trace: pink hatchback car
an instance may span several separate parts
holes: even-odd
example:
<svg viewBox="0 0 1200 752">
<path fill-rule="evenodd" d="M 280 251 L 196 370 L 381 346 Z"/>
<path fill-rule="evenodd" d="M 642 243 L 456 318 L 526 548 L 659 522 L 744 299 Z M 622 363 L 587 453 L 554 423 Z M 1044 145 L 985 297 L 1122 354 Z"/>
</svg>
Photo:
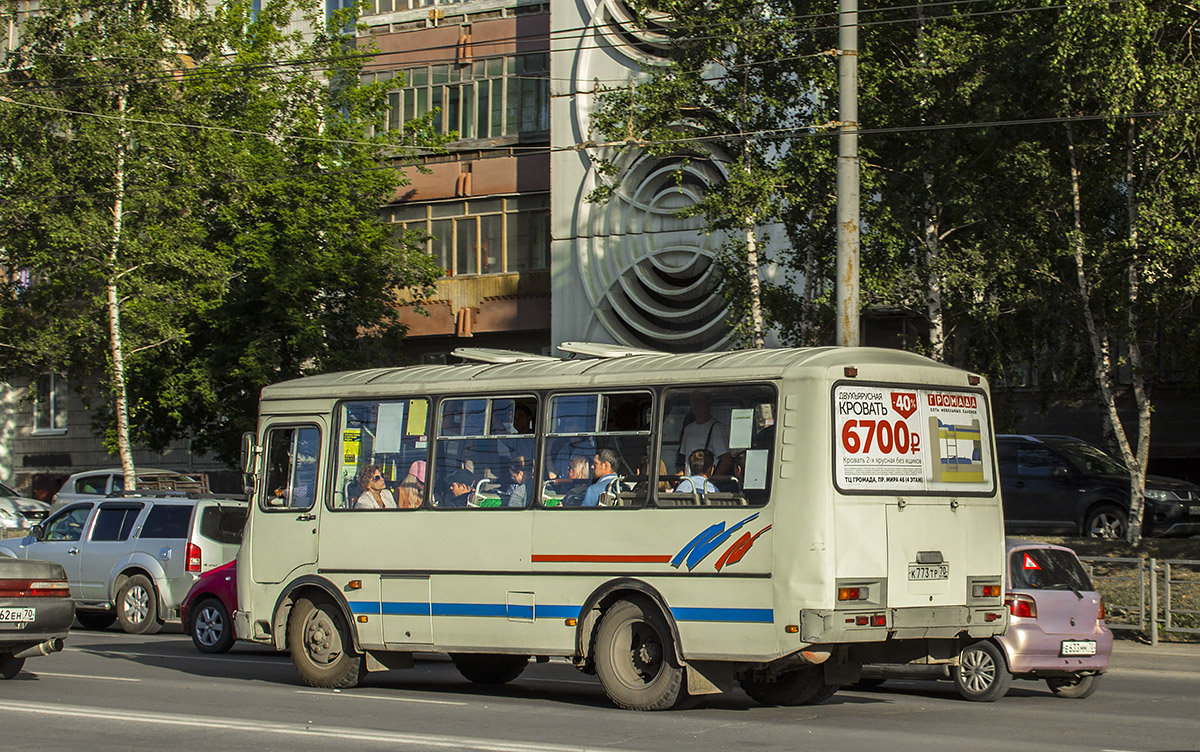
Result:
<svg viewBox="0 0 1200 752">
<path fill-rule="evenodd" d="M 237 588 L 236 559 L 200 575 L 180 604 L 180 616 L 185 630 L 191 637 L 195 646 L 203 653 L 222 653 L 228 651 L 234 643 L 236 637 L 230 615 L 237 609 Z"/>
<path fill-rule="evenodd" d="M 1056 696 L 1079 699 L 1092 695 L 1108 668 L 1113 638 L 1105 623 L 1104 603 L 1075 553 L 1067 547 L 1009 538 L 1006 542 L 1007 567 L 1005 600 L 1010 612 L 1007 630 L 1002 636 L 973 643 L 962 650 L 957 666 L 865 665 L 857 689 L 871 689 L 894 677 L 954 679 L 961 696 L 971 701 L 993 701 L 1005 695 L 1014 679 L 1044 680 Z"/>
<path fill-rule="evenodd" d="M 1057 696 L 1080 699 L 1090 696 L 1097 687 L 1100 676 L 1108 670 L 1113 638 L 1105 623 L 1105 606 L 1073 550 L 1062 546 L 1012 539 L 1005 542 L 1008 562 L 1005 600 L 1010 612 L 1008 629 L 1000 638 L 975 643 L 962 651 L 960 665 L 952 672 L 960 693 L 967 699 L 985 701 L 997 699 L 1008 691 L 1012 678 L 1043 680 Z"/>
</svg>

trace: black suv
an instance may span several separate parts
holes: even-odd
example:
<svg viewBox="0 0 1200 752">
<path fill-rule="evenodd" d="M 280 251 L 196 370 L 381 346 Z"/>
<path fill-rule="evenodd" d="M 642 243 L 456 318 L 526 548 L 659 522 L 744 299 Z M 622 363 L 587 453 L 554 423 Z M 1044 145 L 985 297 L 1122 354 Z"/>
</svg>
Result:
<svg viewBox="0 0 1200 752">
<path fill-rule="evenodd" d="M 1129 505 L 1129 473 L 1123 465 L 1100 449 L 1079 439 L 1067 436 L 998 435 L 996 439 L 1006 528 L 1009 532 L 1079 534 L 1091 537 L 1121 538 L 1126 535 Z M 1151 475 L 1146 478 L 1143 535 L 1200 535 L 1200 486 L 1183 481 Z"/>
</svg>

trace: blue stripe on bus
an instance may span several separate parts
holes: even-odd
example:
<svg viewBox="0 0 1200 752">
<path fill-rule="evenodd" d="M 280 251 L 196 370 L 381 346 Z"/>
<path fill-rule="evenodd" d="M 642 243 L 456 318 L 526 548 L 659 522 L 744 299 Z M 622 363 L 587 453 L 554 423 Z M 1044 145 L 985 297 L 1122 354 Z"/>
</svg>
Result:
<svg viewBox="0 0 1200 752">
<path fill-rule="evenodd" d="M 739 622 L 756 623 L 770 623 L 774 622 L 773 609 L 747 608 L 707 608 L 677 607 L 670 610 L 677 621 Z"/>
<path fill-rule="evenodd" d="M 350 603 L 352 613 L 413 616 L 452 616 L 554 619 L 579 618 L 582 607 L 570 605 L 540 605 L 534 606 L 506 604 L 466 603 L 386 602 L 365 602 L 358 601 Z M 686 622 L 770 623 L 774 621 L 773 609 L 749 608 L 677 607 L 670 610 L 677 621 Z"/>
</svg>

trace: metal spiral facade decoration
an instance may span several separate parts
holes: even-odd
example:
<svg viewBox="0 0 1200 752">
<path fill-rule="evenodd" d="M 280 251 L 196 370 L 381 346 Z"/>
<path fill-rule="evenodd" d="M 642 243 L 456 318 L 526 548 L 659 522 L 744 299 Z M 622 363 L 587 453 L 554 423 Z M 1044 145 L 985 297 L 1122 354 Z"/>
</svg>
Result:
<svg viewBox="0 0 1200 752">
<path fill-rule="evenodd" d="M 672 351 L 718 350 L 729 345 L 728 303 L 719 295 L 719 270 L 715 257 L 721 238 L 704 233 L 702 219 L 681 219 L 675 212 L 699 200 L 707 187 L 724 179 L 716 160 L 695 154 L 671 160 L 643 155 L 624 157 L 621 185 L 605 203 L 588 203 L 585 196 L 599 184 L 592 158 L 596 147 L 570 148 L 594 140 L 589 130 L 593 97 L 589 94 L 559 98 L 552 116 L 552 189 L 554 290 L 554 340 L 585 339 Z M 622 0 L 552 0 L 551 17 L 559 39 L 552 48 L 552 87 L 566 93 L 592 92 L 598 85 L 615 88 L 632 79 L 640 68 L 664 64 L 662 30 L 670 24 L 669 17 L 654 17 L 646 28 L 638 25 Z M 582 291 L 587 309 L 571 296 Z"/>
</svg>

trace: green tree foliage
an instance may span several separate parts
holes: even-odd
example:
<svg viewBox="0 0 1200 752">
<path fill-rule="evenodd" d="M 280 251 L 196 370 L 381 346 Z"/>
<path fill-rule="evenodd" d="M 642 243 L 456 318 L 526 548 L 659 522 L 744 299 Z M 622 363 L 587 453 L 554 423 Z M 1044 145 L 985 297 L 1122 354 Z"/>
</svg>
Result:
<svg viewBox="0 0 1200 752">
<path fill-rule="evenodd" d="M 428 285 L 440 272 L 409 238 L 395 238 L 379 217 L 378 207 L 393 197 L 403 175 L 391 168 L 412 155 L 412 146 L 437 144 L 426 122 L 404 132 L 373 130 L 387 109 L 382 85 L 360 83 L 365 57 L 355 48 L 350 17 L 343 12 L 326 21 L 322 5 L 293 0 L 275 0 L 252 16 L 249 3 L 236 0 L 208 12 L 201 6 L 158 0 L 114 4 L 97 0 L 54 0 L 32 15 L 7 4 L 18 33 L 5 63 L 0 104 L 0 247 L 8 281 L 0 302 L 1 370 L 9 377 L 48 370 L 101 377 L 104 393 L 92 396 L 96 408 L 110 419 L 109 439 L 122 451 L 134 441 L 157 449 L 176 437 L 191 435 L 197 447 L 232 456 L 239 431 L 253 426 L 257 393 L 265 383 L 321 370 L 396 362 L 402 332 L 391 305 L 398 287 Z"/>
</svg>

